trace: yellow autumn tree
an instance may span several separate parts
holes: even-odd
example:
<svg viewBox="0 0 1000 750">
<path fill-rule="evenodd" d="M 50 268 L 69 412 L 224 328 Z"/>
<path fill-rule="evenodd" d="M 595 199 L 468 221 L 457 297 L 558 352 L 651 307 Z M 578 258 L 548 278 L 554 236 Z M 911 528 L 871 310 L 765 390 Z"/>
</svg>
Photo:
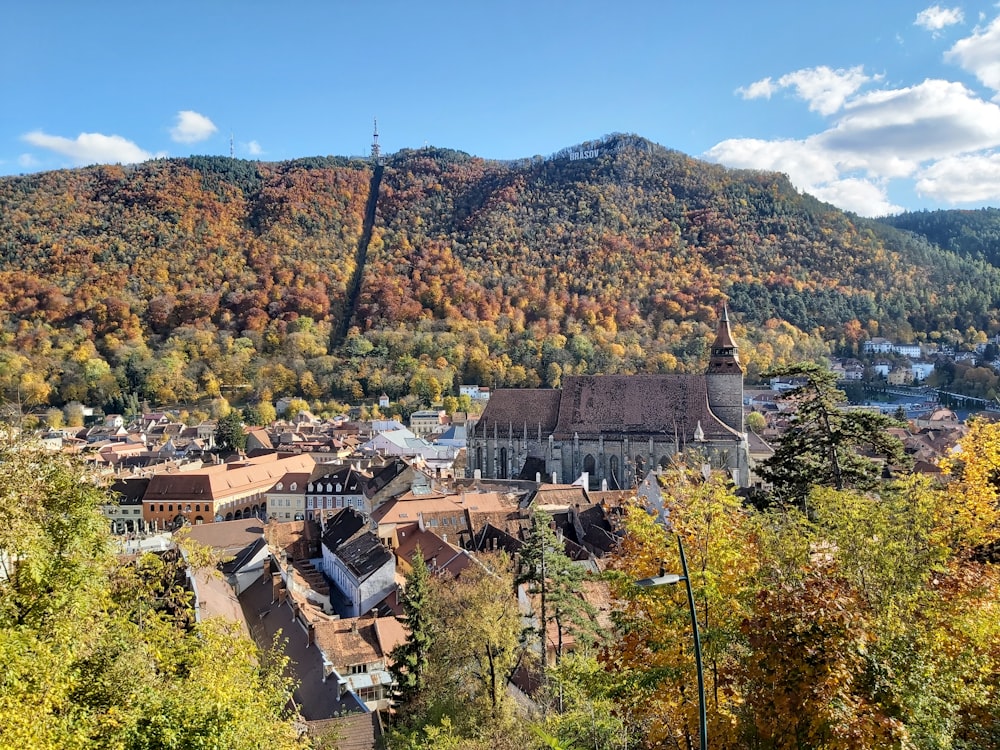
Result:
<svg viewBox="0 0 1000 750">
<path fill-rule="evenodd" d="M 709 732 L 713 745 L 725 746 L 735 741 L 742 698 L 734 687 L 745 636 L 740 625 L 752 612 L 760 557 L 757 547 L 756 518 L 745 512 L 721 474 L 705 479 L 697 472 L 677 468 L 660 477 L 667 525 L 660 524 L 642 508 L 630 507 L 626 519 L 626 534 L 612 561 L 614 591 L 623 601 L 623 610 L 617 614 L 620 636 L 607 648 L 605 666 L 622 677 L 621 690 L 635 696 L 633 718 L 646 728 L 648 742 L 687 747 L 698 742 L 698 700 L 690 616 L 684 586 L 636 589 L 634 580 L 664 571 L 681 573 L 677 536 L 683 539 L 702 638 Z"/>
<path fill-rule="evenodd" d="M 952 547 L 969 549 L 995 544 L 1000 538 L 1000 424 L 977 418 L 969 423 L 969 431 L 959 442 L 955 451 L 941 462 L 941 469 L 953 479 L 947 486 L 948 505 L 941 508 L 939 523 L 947 533 Z"/>
</svg>

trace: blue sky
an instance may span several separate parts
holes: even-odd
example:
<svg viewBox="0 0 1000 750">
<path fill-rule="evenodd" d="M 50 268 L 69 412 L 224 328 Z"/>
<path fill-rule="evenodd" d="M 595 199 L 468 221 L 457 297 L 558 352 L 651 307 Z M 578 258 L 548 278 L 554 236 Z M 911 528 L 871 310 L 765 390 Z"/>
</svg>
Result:
<svg viewBox="0 0 1000 750">
<path fill-rule="evenodd" d="M 994 2 L 929 3 L 892 0 L 764 0 L 565 2 L 546 0 L 385 2 L 176 0 L 167 3 L 38 0 L 6 3 L 0 34 L 0 175 L 196 154 L 229 155 L 232 136 L 236 157 L 275 161 L 309 156 L 365 154 L 372 143 L 372 119 L 377 116 L 383 152 L 432 145 L 502 159 L 543 155 L 614 132 L 635 133 L 665 146 L 724 165 L 784 171 L 798 188 L 858 214 L 877 215 L 904 210 L 1000 205 L 1000 7 Z"/>
</svg>

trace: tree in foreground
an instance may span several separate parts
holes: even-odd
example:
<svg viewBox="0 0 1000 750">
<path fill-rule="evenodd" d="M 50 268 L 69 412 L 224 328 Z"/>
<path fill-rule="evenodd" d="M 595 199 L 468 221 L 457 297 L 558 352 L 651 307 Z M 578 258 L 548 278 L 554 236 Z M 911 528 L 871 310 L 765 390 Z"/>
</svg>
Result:
<svg viewBox="0 0 1000 750">
<path fill-rule="evenodd" d="M 226 747 L 237 750 L 266 747 L 288 750 L 303 746 L 287 703 L 291 687 L 282 675 L 284 662 L 273 653 L 262 653 L 231 625 L 215 619 L 193 625 L 188 598 L 172 595 L 170 561 L 120 560 L 111 552 L 106 522 L 99 509 L 105 493 L 93 485 L 84 466 L 65 456 L 47 454 L 24 445 L 0 445 L 0 649 L 0 747 L 45 749 Z"/>
<path fill-rule="evenodd" d="M 773 486 L 774 493 L 781 502 L 803 505 L 812 486 L 823 485 L 839 489 L 872 489 L 879 484 L 886 470 L 905 465 L 907 461 L 901 442 L 887 431 L 899 423 L 880 413 L 867 410 L 845 410 L 846 396 L 837 386 L 835 374 L 814 364 L 798 364 L 769 374 L 805 380 L 803 384 L 788 392 L 784 398 L 796 406 L 789 427 L 780 439 L 774 454 L 759 467 L 758 473 Z"/>
<path fill-rule="evenodd" d="M 551 515 L 536 509 L 532 521 L 532 525 L 518 559 L 520 573 L 516 583 L 526 583 L 530 593 L 538 596 L 539 606 L 537 614 L 539 625 L 537 634 L 540 654 L 548 651 L 549 625 L 553 626 L 554 632 L 551 637 L 556 665 L 561 661 L 570 633 L 578 647 L 593 646 L 600 638 L 596 617 L 596 609 L 583 598 L 582 593 L 586 571 L 570 559 L 552 526 Z"/>
<path fill-rule="evenodd" d="M 391 671 L 396 682 L 398 709 L 405 714 L 412 711 L 417 703 L 426 699 L 427 675 L 429 668 L 429 656 L 434 640 L 430 608 L 430 574 L 418 545 L 412 556 L 412 570 L 408 573 L 402 599 L 403 613 L 402 621 L 407 629 L 407 640 L 396 647 L 391 654 Z"/>
<path fill-rule="evenodd" d="M 748 510 L 722 488 L 668 476 L 661 478 L 672 532 L 683 535 L 702 633 L 710 746 L 770 750 L 941 749 L 1000 748 L 1000 576 L 992 556 L 997 541 L 997 468 L 1000 464 L 1000 425 L 975 425 L 949 464 L 955 478 L 943 486 L 915 476 L 879 480 L 863 491 L 819 485 L 808 488 L 808 515 L 793 505 Z M 612 562 L 618 599 L 616 634 L 604 656 L 614 695 L 647 746 L 696 746 L 691 630 L 679 587 L 637 588 L 633 581 L 656 572 L 663 559 L 668 571 L 678 571 L 669 534 L 642 511 L 632 510 L 626 520 L 626 534 Z"/>
<path fill-rule="evenodd" d="M 421 697 L 408 703 L 401 722 L 395 726 L 389 743 L 391 747 L 418 750 L 444 748 L 517 750 L 531 746 L 530 734 L 508 689 L 511 679 L 527 653 L 514 588 L 514 578 L 510 559 L 502 555 L 483 555 L 479 562 L 466 568 L 458 579 L 431 577 L 429 581 L 427 602 L 428 632 L 447 633 L 447 637 L 432 637 L 427 658 L 426 688 Z"/>
</svg>

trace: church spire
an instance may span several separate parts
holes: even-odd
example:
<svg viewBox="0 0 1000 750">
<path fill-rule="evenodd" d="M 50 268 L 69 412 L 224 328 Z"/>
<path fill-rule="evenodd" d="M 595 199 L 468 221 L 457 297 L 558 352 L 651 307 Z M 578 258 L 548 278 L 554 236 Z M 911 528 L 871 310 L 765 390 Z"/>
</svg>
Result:
<svg viewBox="0 0 1000 750">
<path fill-rule="evenodd" d="M 724 305 L 715 340 L 712 345 L 709 366 L 709 371 L 721 371 L 730 370 L 734 367 L 742 370 L 738 354 L 738 348 L 733 339 L 731 332 L 727 306 Z"/>
<path fill-rule="evenodd" d="M 743 381 L 744 371 L 739 359 L 737 346 L 732 336 L 727 307 L 724 305 L 715 338 L 712 346 L 706 377 L 707 394 L 710 409 L 715 416 L 738 433 L 744 433 L 743 408 Z"/>
</svg>

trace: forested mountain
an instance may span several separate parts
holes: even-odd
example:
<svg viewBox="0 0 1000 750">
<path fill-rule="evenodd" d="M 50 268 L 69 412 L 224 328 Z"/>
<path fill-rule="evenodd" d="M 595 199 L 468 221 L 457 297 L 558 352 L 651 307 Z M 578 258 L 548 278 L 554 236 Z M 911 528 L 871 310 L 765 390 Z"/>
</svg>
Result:
<svg viewBox="0 0 1000 750">
<path fill-rule="evenodd" d="M 910 233 L 855 217 L 797 192 L 782 174 L 724 169 L 631 136 L 615 135 L 547 157 L 500 163 L 437 148 L 398 152 L 376 170 L 367 162 L 331 157 L 265 164 L 211 156 L 152 161 L 133 167 L 97 167 L 0 179 L 0 390 L 30 405 L 79 400 L 99 404 L 123 390 L 161 404 L 219 396 L 260 398 L 299 393 L 312 401 L 415 394 L 426 400 L 470 381 L 495 386 L 557 385 L 564 373 L 680 371 L 703 366 L 702 356 L 722 304 L 728 301 L 751 376 L 772 364 L 822 355 L 832 346 L 850 346 L 868 335 L 966 338 L 999 329 L 1000 272 L 982 258 L 960 257 Z M 370 242 L 365 243 L 366 207 L 373 184 L 379 188 Z"/>
<path fill-rule="evenodd" d="M 945 210 L 910 212 L 882 218 L 878 221 L 893 227 L 912 232 L 943 248 L 964 256 L 985 261 L 1000 267 L 1000 208 L 983 208 L 976 210 Z"/>
</svg>

